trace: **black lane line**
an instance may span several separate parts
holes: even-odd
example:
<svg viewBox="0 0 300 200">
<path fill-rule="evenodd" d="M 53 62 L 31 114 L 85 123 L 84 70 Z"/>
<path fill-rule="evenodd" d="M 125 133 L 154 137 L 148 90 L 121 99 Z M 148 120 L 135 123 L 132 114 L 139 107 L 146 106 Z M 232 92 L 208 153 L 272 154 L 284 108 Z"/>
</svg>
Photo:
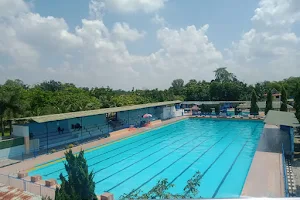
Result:
<svg viewBox="0 0 300 200">
<path fill-rule="evenodd" d="M 185 145 L 191 142 L 200 137 L 204 134 L 206 133 L 206 132 L 202 134 L 201 135 L 196 137 L 180 146 L 175 149 L 164 156 L 160 158 L 146 167 L 137 172 L 131 176 L 125 179 L 113 187 L 105 191 L 109 191 L 117 187 L 123 183 L 130 179 L 141 172 L 150 167 L 161 160 L 174 152 Z M 227 127 L 228 124 L 230 124 L 229 122 L 226 126 L 221 128 L 220 130 L 221 130 Z M 205 142 L 207 140 L 206 138 Z M 148 157 L 147 155 L 146 159 Z M 104 181 L 106 179 L 105 177 Z M 97 181 L 96 184 L 98 183 Z"/>
<path fill-rule="evenodd" d="M 138 152 L 120 160 L 106 167 L 100 169 L 94 172 L 95 174 L 103 170 L 112 166 L 125 160 L 138 154 L 140 154 L 140 153 L 149 149 L 152 147 L 156 146 L 161 144 L 161 142 L 168 141 L 168 140 L 176 137 L 182 133 L 177 133 L 175 137 L 164 139 L 166 140 L 163 140 L 159 143 L 155 143 L 154 145 L 147 147 L 144 149 Z M 183 138 L 189 135 L 193 135 L 192 134 L 188 134 L 183 137 Z M 178 141 L 177 139 L 176 141 Z M 180 139 L 181 141 L 181 138 Z"/>
<path fill-rule="evenodd" d="M 214 197 L 216 196 L 218 192 L 225 180 L 232 169 L 238 158 L 245 147 L 249 140 L 250 139 L 248 139 L 243 146 L 239 152 L 235 159 L 231 165 L 229 169 L 226 173 L 225 175 L 218 186 L 213 195 L 212 198 L 216 198 Z"/>
<path fill-rule="evenodd" d="M 163 132 L 165 131 L 160 131 L 160 132 L 158 132 L 154 134 L 141 139 L 128 144 L 124 145 L 120 147 L 118 147 L 114 149 L 108 151 L 86 159 L 87 161 L 92 159 L 106 154 L 114 151 L 129 145 L 136 143 L 148 138 L 159 135 L 162 132 Z M 57 172 L 61 171 L 65 169 L 64 167 L 63 167 L 59 169 L 51 172 L 43 176 L 48 176 Z M 171 130 L 173 130 L 175 131 L 173 131 L 170 133 L 173 133 L 177 131 L 179 131 L 175 128 Z M 135 147 L 134 148 L 141 146 L 139 145 Z M 164 137 L 162 136 L 158 138 Z M 174 130 L 174 129 L 176 129 L 176 130 Z M 152 139 L 151 141 L 153 141 Z"/>
<path fill-rule="evenodd" d="M 238 137 L 239 139 L 239 135 L 233 140 L 232 140 L 216 158 L 208 167 L 201 175 L 201 177 L 202 179 L 205 175 L 210 169 L 219 159 L 225 152 L 233 142 L 235 142 Z M 251 137 L 253 133 L 256 129 L 258 125 L 256 125 L 254 129 L 251 133 L 250 137 Z M 185 194 L 189 193 L 189 190 L 185 193 Z"/>
<path fill-rule="evenodd" d="M 212 145 L 201 154 L 200 155 L 197 159 L 186 168 L 175 178 L 169 183 L 169 185 L 171 184 L 180 176 L 190 167 L 195 163 L 204 155 L 218 143 L 224 138 L 230 134 L 230 132 L 220 138 L 219 140 Z M 134 192 L 138 190 L 146 184 L 150 182 L 152 180 L 157 176 L 162 173 L 178 161 L 186 155 L 192 151 L 189 151 L 181 157 L 173 162 L 162 170 L 160 171 L 156 174 L 146 181 L 141 185 L 139 187 L 135 189 L 130 193 L 128 194 L 130 195 Z M 219 130 L 218 132 L 222 131 L 223 130 Z M 225 126 L 224 128 L 226 128 Z"/>
<path fill-rule="evenodd" d="M 160 143 L 176 137 L 177 136 L 181 134 L 181 132 L 178 132 L 180 133 L 174 135 L 174 137 L 169 138 L 169 137 L 164 140 L 163 140 L 159 143 L 155 143 L 154 145 L 147 147 L 144 149 L 143 149 L 140 151 L 131 155 L 120 160 L 111 164 L 110 165 L 100 169 L 96 171 L 93 172 L 96 174 L 101 171 L 110 167 L 125 160 L 138 154 L 143 152 L 144 151 L 148 150 L 149 148 L 162 144 Z M 187 136 L 188 135 L 194 135 L 192 134 L 188 134 L 178 140 L 175 141 L 178 141 Z M 116 156 L 117 156 L 121 154 L 117 154 Z M 69 175 L 64 176 L 66 177 Z M 56 179 L 59 180 L 59 178 Z M 159 139 L 161 138 L 156 138 Z M 154 141 L 153 139 L 152 141 Z"/>
<path fill-rule="evenodd" d="M 185 136 L 177 140 L 172 143 L 161 148 L 156 151 L 151 153 L 152 154 L 149 154 L 142 158 L 127 166 L 126 167 L 121 169 L 122 170 L 117 171 L 114 173 L 94 183 L 96 184 L 101 182 L 113 176 L 122 171 L 123 171 L 128 168 L 143 160 L 156 153 L 160 151 L 177 142 L 183 139 L 184 137 L 185 139 Z M 189 141 L 172 151 L 172 152 L 183 146 L 188 143 L 192 141 L 194 140 L 192 140 L 190 141 Z"/>
<path fill-rule="evenodd" d="M 162 135 L 164 136 L 161 136 L 155 139 L 144 143 L 134 147 L 130 149 L 130 150 L 140 147 L 140 145 L 142 145 L 153 141 L 157 139 L 163 138 L 166 135 Z M 43 176 L 49 176 L 51 174 L 64 170 L 64 168 L 63 168 L 56 170 L 45 175 Z M 111 150 L 103 153 L 96 156 L 93 157 L 96 157 L 100 156 L 102 155 L 113 151 L 119 149 L 119 147 L 115 149 L 113 149 Z M 170 133 L 166 134 L 167 135 L 172 135 L 173 133 L 178 131 L 178 128 L 177 130 L 175 126 Z M 160 131 L 155 134 L 151 135 L 151 137 L 154 136 L 158 135 L 163 132 L 165 131 Z M 123 153 L 126 153 L 124 152 L 120 153 L 113 156 L 117 156 Z M 96 163 L 97 164 L 105 160 L 108 160 L 109 159 L 104 159 L 104 160 L 100 160 L 102 161 Z M 100 170 L 99 170 L 96 172 L 94 173 L 98 173 L 97 172 L 106 169 L 104 168 Z M 179 130 L 185 130 L 181 126 Z M 133 143 L 130 143 L 130 144 L 124 145 L 121 147 L 127 146 L 131 144 Z M 95 165 L 95 163 L 93 164 L 89 166 L 91 166 Z M 65 175 L 66 178 L 69 175 Z M 177 135 L 181 134 L 179 133 L 177 134 L 175 135 Z M 90 158 L 88 159 L 86 160 L 88 160 L 92 159 Z M 143 140 L 141 139 L 142 140 L 137 140 L 139 141 Z M 216 122 L 212 123 L 215 124 L 215 123 Z M 145 139 L 144 137 L 143 139 Z M 58 177 L 57 179 L 59 179 Z"/>
<path fill-rule="evenodd" d="M 134 147 L 122 152 L 123 153 L 116 154 L 115 156 L 126 152 L 127 151 L 140 147 L 140 146 L 145 144 L 156 140 L 157 139 L 163 138 L 166 135 L 161 135 L 163 136 L 160 136 L 154 139 L 155 140 L 150 140 L 144 143 L 138 145 Z M 111 150 L 98 155 L 90 158 L 86 160 L 91 160 L 93 158 L 109 153 L 114 151 L 120 149 L 119 147 Z M 64 170 L 66 168 L 60 168 L 60 169 L 53 171 L 45 175 L 46 176 L 48 176 L 57 172 Z M 170 134 L 176 132 L 176 130 L 175 130 L 171 132 L 170 133 Z M 156 136 L 160 134 L 153 134 L 155 135 L 150 135 L 152 136 Z M 94 164 L 90 165 L 88 166 L 93 166 Z M 168 133 L 167 135 L 169 135 Z M 140 139 L 139 141 L 141 141 Z M 122 147 L 124 147 L 123 145 Z M 101 161 L 103 161 L 102 159 Z"/>
<path fill-rule="evenodd" d="M 132 143 L 130 143 L 126 145 L 124 145 L 120 147 L 116 148 L 98 155 L 87 159 L 87 160 L 91 160 L 89 159 L 93 158 L 109 153 L 113 151 L 129 145 L 135 143 L 144 139 L 147 138 L 159 135 L 161 133 L 165 131 L 160 131 L 154 134 L 139 140 Z M 63 169 L 65 168 L 60 168 L 60 169 L 53 171 L 43 176 L 49 176 L 49 175 L 57 172 L 65 170 Z M 149 141 L 141 144 L 130 149 L 128 150 L 130 150 L 140 147 L 140 146 L 150 142 L 154 141 L 155 139 L 153 140 Z M 175 126 L 172 130 L 171 128 L 172 131 L 167 134 L 166 135 L 171 135 L 175 132 L 179 131 L 178 130 L 178 128 L 177 130 Z M 161 136 L 157 138 L 156 139 L 159 139 L 164 137 L 165 135 L 162 135 L 164 136 Z M 123 153 L 126 153 L 124 152 L 114 155 L 117 156 Z M 179 130 L 184 130 L 181 126 Z M 93 166 L 95 163 L 93 164 L 88 166 Z M 108 159 L 105 159 L 101 161 L 107 160 Z M 101 162 L 102 161 L 96 163 L 97 164 Z M 66 177 L 69 175 L 64 176 Z M 215 124 L 215 123 L 216 122 L 212 123 Z M 176 135 L 178 135 L 177 133 Z M 59 179 L 58 177 L 57 179 Z"/>
</svg>

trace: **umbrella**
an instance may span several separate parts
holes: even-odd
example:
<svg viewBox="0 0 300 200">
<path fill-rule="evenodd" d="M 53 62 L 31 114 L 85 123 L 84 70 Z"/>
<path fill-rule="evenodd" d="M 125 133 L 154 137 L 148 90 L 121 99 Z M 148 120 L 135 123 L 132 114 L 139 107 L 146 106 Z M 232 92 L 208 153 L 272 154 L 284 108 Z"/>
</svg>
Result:
<svg viewBox="0 0 300 200">
<path fill-rule="evenodd" d="M 144 113 L 143 118 L 149 118 L 153 116 L 150 114 L 145 114 Z"/>
</svg>

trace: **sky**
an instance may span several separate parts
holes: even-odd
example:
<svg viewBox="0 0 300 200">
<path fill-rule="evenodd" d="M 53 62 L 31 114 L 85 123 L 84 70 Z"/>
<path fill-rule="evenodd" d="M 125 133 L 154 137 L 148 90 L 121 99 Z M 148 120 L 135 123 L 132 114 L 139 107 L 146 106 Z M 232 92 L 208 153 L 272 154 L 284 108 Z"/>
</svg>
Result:
<svg viewBox="0 0 300 200">
<path fill-rule="evenodd" d="M 294 0 L 185 0 L 53 0 L 49 1 L 35 0 L 0 0 L 0 83 L 4 83 L 8 79 L 20 79 L 29 84 L 36 84 L 48 80 L 55 80 L 63 82 L 71 82 L 79 86 L 92 87 L 104 87 L 109 86 L 116 89 L 129 89 L 133 87 L 143 89 L 157 88 L 162 89 L 170 87 L 172 80 L 180 78 L 187 82 L 191 79 L 211 81 L 214 77 L 214 70 L 220 67 L 227 67 L 227 70 L 235 74 L 239 80 L 244 81 L 249 84 L 266 80 L 279 80 L 293 76 L 300 76 L 300 36 L 300 0 Z"/>
</svg>

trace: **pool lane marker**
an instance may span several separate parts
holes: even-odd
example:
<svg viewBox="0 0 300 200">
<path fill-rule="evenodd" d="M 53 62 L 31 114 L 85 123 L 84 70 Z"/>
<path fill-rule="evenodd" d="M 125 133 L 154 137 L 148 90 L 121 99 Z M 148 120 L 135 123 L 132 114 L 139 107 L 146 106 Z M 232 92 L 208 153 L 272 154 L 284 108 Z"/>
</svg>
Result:
<svg viewBox="0 0 300 200">
<path fill-rule="evenodd" d="M 152 147 L 158 145 L 162 144 L 161 143 L 157 143 L 153 145 L 142 150 L 141 151 L 131 155 L 123 159 L 111 164 L 112 165 L 107 166 L 96 171 L 94 172 L 97 173 L 112 166 L 125 160 L 138 154 L 146 150 L 147 150 Z M 181 131 L 180 133 L 176 134 L 177 137 L 179 135 L 182 134 Z M 182 139 L 180 138 L 181 139 L 174 141 L 176 142 L 170 143 L 173 144 L 178 141 Z M 164 140 L 161 142 L 166 141 L 170 139 L 168 139 Z M 186 137 L 186 135 L 183 137 L 182 138 Z M 169 145 L 171 144 L 167 145 L 167 146 L 171 146 Z M 188 135 L 190 135 L 189 133 Z"/>
<path fill-rule="evenodd" d="M 202 179 L 205 175 L 210 169 L 219 159 L 225 152 L 234 141 L 236 141 L 237 138 L 239 138 L 239 134 L 234 140 L 232 140 L 216 158 L 203 173 L 202 175 L 201 173 L 201 177 Z M 256 129 L 258 125 L 257 124 L 252 132 L 251 133 L 251 137 L 253 133 Z M 174 178 L 176 179 L 173 179 L 171 183 L 172 183 L 178 178 Z M 184 194 L 186 195 L 189 191 L 188 191 Z"/>
<path fill-rule="evenodd" d="M 162 136 L 161 137 L 160 134 L 162 132 L 158 132 L 154 134 L 149 136 L 133 142 L 114 149 L 108 151 L 101 154 L 95 155 L 97 156 L 90 157 L 86 159 L 87 161 L 92 159 L 109 153 L 124 147 L 129 146 L 132 144 L 142 141 L 142 140 L 150 138 L 154 136 L 160 136 L 154 139 L 150 140 L 139 145 L 134 147 L 115 155 L 99 161 L 99 162 L 94 163 L 90 165 L 89 166 L 89 167 L 99 163 L 103 161 L 107 160 L 115 156 L 117 156 L 126 152 L 133 149 L 140 147 L 142 145 L 155 141 L 155 140 L 163 138 L 165 136 L 171 135 L 171 133 L 174 133 L 176 128 L 174 128 L 174 131 L 172 131 L 168 134 Z M 47 176 L 60 171 L 64 170 L 65 169 L 64 167 L 57 170 L 51 172 L 47 174 L 44 175 Z"/>
<path fill-rule="evenodd" d="M 125 182 L 141 172 L 150 167 L 156 163 L 163 159 L 174 152 L 182 147 L 198 138 L 199 138 L 206 133 L 208 132 L 205 132 L 189 141 L 178 147 L 172 151 L 160 158 L 146 167 L 137 172 L 131 176 L 118 183 L 118 184 L 107 190 L 104 191 L 108 192 L 112 190 Z M 110 177 L 107 177 L 97 182 L 96 183 L 96 184 L 108 178 Z M 223 127 L 218 131 L 222 130 L 227 127 L 228 124 L 231 124 L 229 123 L 224 127 Z M 208 137 L 206 140 L 202 141 L 199 145 L 203 143 L 205 141 L 209 139 Z M 144 159 L 150 156 L 150 155 L 143 158 Z M 151 154 L 157 153 L 155 152 Z"/>
<path fill-rule="evenodd" d="M 110 145 L 135 137 L 146 133 L 152 131 L 160 129 L 177 123 L 188 119 L 189 118 L 185 118 L 174 122 L 172 122 L 168 124 L 158 127 L 135 134 L 134 135 L 122 138 L 116 140 L 102 145 L 97 145 L 99 146 L 89 148 L 83 151 L 88 152 L 93 151 Z M 25 171 L 29 172 L 45 167 L 62 161 L 65 160 L 65 156 L 60 158 L 50 161 L 46 162 L 39 164 L 34 167 L 27 170 Z M 78 153 L 73 153 L 76 155 L 80 152 L 76 152 Z"/>
<path fill-rule="evenodd" d="M 236 157 L 234 161 L 231 165 L 229 169 L 226 173 L 225 175 L 218 186 L 213 195 L 212 198 L 216 198 L 214 197 L 216 196 L 218 192 L 225 180 L 232 169 L 237 160 L 240 155 L 242 151 L 245 147 L 249 140 L 250 139 L 248 139 L 243 146 Z"/>
<path fill-rule="evenodd" d="M 174 141 L 170 144 L 166 145 L 165 146 L 161 148 L 156 151 L 152 152 L 152 153 L 147 155 L 131 164 L 112 174 L 96 182 L 96 184 L 101 182 L 117 174 L 122 171 L 123 171 L 128 168 L 145 159 L 152 155 L 153 155 L 158 152 L 177 142 L 182 140 L 183 139 L 187 137 L 185 136 L 184 136 L 180 138 L 179 139 Z M 192 141 L 197 138 L 202 136 L 204 133 L 199 136 L 198 136 L 187 142 L 178 147 L 174 150 L 165 155 L 164 157 L 160 158 L 160 160 L 165 157 L 169 155 L 173 152 Z M 153 162 L 151 165 L 154 164 Z M 156 162 L 158 162 L 157 160 Z"/>
<path fill-rule="evenodd" d="M 136 148 L 138 148 L 145 144 L 150 143 L 154 141 L 159 139 L 163 139 L 166 135 L 167 137 L 168 138 L 161 141 L 159 142 L 163 142 L 169 140 L 170 138 L 169 136 L 174 135 L 171 138 L 174 138 L 174 137 L 179 135 L 182 134 L 181 132 L 177 134 L 173 135 L 174 132 L 176 132 L 176 130 L 174 130 L 169 133 L 154 139 L 141 144 L 135 147 L 129 149 L 120 153 L 114 155 L 99 161 L 91 164 L 89 167 L 96 165 L 102 162 L 110 159 L 123 154 L 124 153 Z M 155 143 L 155 144 L 140 151 L 123 159 L 112 164 L 109 166 L 113 166 L 115 164 L 125 160 L 146 150 L 149 148 L 161 144 L 159 143 Z M 57 170 L 55 171 L 47 174 L 44 176 L 47 176 L 56 172 L 63 170 L 65 168 L 61 168 L 63 169 Z M 109 167 L 106 167 L 99 170 L 93 172 L 95 173 L 99 173 L 98 172 L 103 170 Z M 65 177 L 69 176 L 67 175 L 63 176 Z M 58 177 L 57 179 L 59 179 Z"/>
<path fill-rule="evenodd" d="M 103 153 L 101 154 L 96 155 L 98 156 L 94 156 L 86 159 L 89 160 L 92 158 L 98 157 L 105 154 L 112 152 L 115 150 L 116 150 L 134 143 L 139 142 L 147 138 L 149 138 L 154 136 L 161 135 L 159 134 L 165 131 L 163 130 L 147 137 L 141 139 L 128 144 L 122 146 L 111 150 Z M 153 140 L 151 140 L 142 144 L 139 145 L 128 150 L 131 150 L 135 148 L 137 148 L 144 144 L 154 141 L 154 140 L 162 138 L 167 135 L 172 135 L 171 133 L 178 131 L 178 129 L 177 127 L 174 127 L 170 133 L 170 134 L 163 135 L 162 137 L 159 137 Z M 47 176 L 56 172 L 58 172 L 64 170 L 64 168 L 61 168 L 59 169 L 44 175 L 45 176 Z M 105 160 L 109 160 L 107 159 L 105 159 L 98 162 L 94 163 L 91 165 L 88 166 L 94 166 L 94 165 L 99 163 Z M 113 155 L 116 156 L 126 152 L 125 150 L 124 152 L 117 154 Z M 215 123 L 216 122 L 212 123 L 215 124 Z M 181 129 L 181 128 L 179 129 L 180 131 Z M 114 156 L 109 157 L 110 158 Z M 67 177 L 67 176 L 68 175 L 64 176 Z"/>
<path fill-rule="evenodd" d="M 189 153 L 192 151 L 185 153 L 183 156 L 174 161 L 169 165 L 157 173 L 153 176 L 131 192 L 127 195 L 129 196 L 133 193 L 138 190 L 145 185 L 155 178 L 157 176 L 162 173 L 174 164 L 185 156 Z M 218 143 L 224 138 L 230 134 L 231 133 L 227 133 L 227 134 L 223 136 L 216 142 L 207 149 L 193 162 L 186 168 L 176 177 L 168 184 L 170 185 L 180 176 L 189 168 L 195 163 L 204 155 Z M 229 124 L 221 130 L 217 131 L 219 132 L 226 128 Z"/>
<path fill-rule="evenodd" d="M 229 169 L 226 173 L 225 175 L 219 184 L 212 197 L 212 198 L 216 198 L 215 197 L 219 191 L 219 190 L 223 184 L 226 179 L 228 175 L 232 169 L 241 153 L 249 141 L 250 139 L 249 137 L 242 147 L 235 159 L 231 165 Z"/>
</svg>

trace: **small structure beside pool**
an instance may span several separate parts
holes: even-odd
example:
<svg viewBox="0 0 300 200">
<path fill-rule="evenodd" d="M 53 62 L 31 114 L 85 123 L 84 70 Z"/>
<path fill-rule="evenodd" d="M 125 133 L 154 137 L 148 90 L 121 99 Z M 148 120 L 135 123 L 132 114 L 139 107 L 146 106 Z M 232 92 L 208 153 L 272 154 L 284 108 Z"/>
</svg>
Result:
<svg viewBox="0 0 300 200">
<path fill-rule="evenodd" d="M 257 148 L 253 161 L 246 180 L 244 186 L 241 196 L 262 197 L 288 197 L 289 195 L 285 164 L 285 158 L 293 158 L 294 150 L 294 128 L 300 125 L 298 121 L 293 113 L 269 110 L 265 120 L 265 126 L 259 142 Z"/>
</svg>

